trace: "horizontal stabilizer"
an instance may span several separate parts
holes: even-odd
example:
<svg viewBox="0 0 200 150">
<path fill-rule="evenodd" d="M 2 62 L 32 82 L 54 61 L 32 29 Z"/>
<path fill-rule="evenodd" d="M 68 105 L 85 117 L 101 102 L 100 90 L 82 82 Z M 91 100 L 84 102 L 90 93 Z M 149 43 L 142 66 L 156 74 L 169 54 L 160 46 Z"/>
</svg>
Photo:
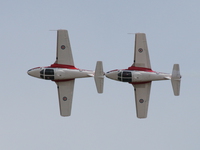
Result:
<svg viewBox="0 0 200 150">
<path fill-rule="evenodd" d="M 103 67 L 102 61 L 97 61 L 96 66 L 94 77 L 95 82 L 98 94 L 99 93 L 103 93 L 104 76 Z"/>
<path fill-rule="evenodd" d="M 171 83 L 172 83 L 173 91 L 175 96 L 179 96 L 180 92 L 180 87 L 181 77 L 180 73 L 179 64 L 174 64 L 172 72 Z"/>
</svg>

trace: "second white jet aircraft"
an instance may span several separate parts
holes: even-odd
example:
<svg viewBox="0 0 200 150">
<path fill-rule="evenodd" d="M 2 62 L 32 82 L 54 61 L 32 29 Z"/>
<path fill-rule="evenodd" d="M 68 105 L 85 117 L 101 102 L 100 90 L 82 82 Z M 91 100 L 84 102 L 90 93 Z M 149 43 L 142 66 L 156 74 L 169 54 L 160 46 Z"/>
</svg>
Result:
<svg viewBox="0 0 200 150">
<path fill-rule="evenodd" d="M 135 36 L 134 61 L 130 68 L 124 69 L 119 69 L 110 71 L 105 74 L 108 78 L 118 81 L 130 83 L 134 87 L 135 97 L 136 107 L 137 117 L 140 118 L 146 118 L 148 109 L 149 99 L 150 94 L 151 84 L 152 81 L 165 80 L 171 80 L 172 85 L 175 97 L 176 96 L 178 96 L 180 91 L 180 85 L 181 77 L 178 64 L 174 64 L 172 74 L 163 73 L 159 72 L 153 71 L 151 67 L 149 55 L 147 45 L 146 39 L 146 35 L 143 33 L 136 33 Z"/>
</svg>

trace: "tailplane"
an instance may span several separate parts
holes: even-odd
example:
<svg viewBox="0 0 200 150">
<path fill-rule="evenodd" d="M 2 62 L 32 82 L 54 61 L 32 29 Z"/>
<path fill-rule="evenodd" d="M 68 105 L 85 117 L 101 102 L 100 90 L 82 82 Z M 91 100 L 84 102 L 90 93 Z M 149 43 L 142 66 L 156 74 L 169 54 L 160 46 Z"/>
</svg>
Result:
<svg viewBox="0 0 200 150">
<path fill-rule="evenodd" d="M 103 93 L 104 76 L 103 67 L 102 61 L 97 61 L 96 66 L 94 77 L 95 82 L 98 94 L 99 93 Z"/>
<path fill-rule="evenodd" d="M 180 87 L 181 77 L 180 73 L 179 64 L 174 64 L 172 72 L 171 81 L 173 89 L 173 91 L 175 96 L 179 96 L 180 92 Z"/>
</svg>

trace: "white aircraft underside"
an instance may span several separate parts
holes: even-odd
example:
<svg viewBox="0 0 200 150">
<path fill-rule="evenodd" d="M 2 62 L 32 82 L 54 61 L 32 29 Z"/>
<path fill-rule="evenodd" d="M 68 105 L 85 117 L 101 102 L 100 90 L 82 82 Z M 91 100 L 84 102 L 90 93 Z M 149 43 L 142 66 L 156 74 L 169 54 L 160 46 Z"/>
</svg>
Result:
<svg viewBox="0 0 200 150">
<path fill-rule="evenodd" d="M 107 77 L 114 80 L 123 82 L 127 82 L 133 85 L 135 94 L 136 109 L 137 117 L 140 118 L 146 118 L 147 116 L 149 100 L 150 95 L 151 83 L 152 81 L 165 80 L 171 80 L 174 93 L 174 95 L 178 96 L 180 92 L 180 83 L 181 77 L 178 64 L 174 64 L 174 68 L 173 69 L 172 74 L 162 73 L 153 71 L 151 68 L 150 60 L 147 45 L 146 39 L 146 35 L 143 33 L 138 33 L 136 34 L 135 35 L 135 41 L 134 56 L 134 60 L 132 66 L 127 69 L 115 70 L 110 71 L 105 74 L 106 76 Z"/>
<path fill-rule="evenodd" d="M 83 70 L 85 71 L 78 69 L 56 68 L 46 67 L 48 68 L 44 67 L 41 67 L 31 70 L 28 71 L 28 74 L 34 77 L 40 78 L 43 79 L 57 81 L 57 82 L 66 80 L 78 78 L 93 77 L 94 75 L 94 71 L 87 71 Z"/>
<path fill-rule="evenodd" d="M 50 66 L 46 67 L 39 67 L 28 70 L 29 71 L 27 73 L 31 76 L 42 79 L 54 81 L 57 85 L 59 100 L 60 108 L 60 112 L 61 116 L 70 116 L 71 114 L 72 100 L 73 96 L 73 92 L 75 80 L 77 78 L 93 77 L 94 75 L 94 71 L 79 69 L 74 66 L 74 62 L 73 60 L 72 53 L 69 40 L 68 31 L 66 30 L 57 30 L 57 52 L 56 59 L 55 63 Z M 99 93 L 103 93 L 103 89 L 99 89 Z"/>
<path fill-rule="evenodd" d="M 170 80 L 171 78 L 171 74 L 164 73 L 152 72 L 139 71 L 131 70 L 115 70 L 117 71 L 112 71 L 108 72 L 104 75 L 107 75 L 105 76 L 111 79 L 124 82 L 128 82 L 133 84 L 135 83 L 148 82 L 160 80 Z"/>
</svg>

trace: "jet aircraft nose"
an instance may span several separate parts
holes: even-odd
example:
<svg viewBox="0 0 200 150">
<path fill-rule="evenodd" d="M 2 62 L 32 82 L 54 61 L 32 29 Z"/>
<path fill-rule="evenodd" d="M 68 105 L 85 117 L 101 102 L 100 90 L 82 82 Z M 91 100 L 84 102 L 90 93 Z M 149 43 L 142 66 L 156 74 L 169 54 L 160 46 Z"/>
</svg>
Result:
<svg viewBox="0 0 200 150">
<path fill-rule="evenodd" d="M 114 80 L 118 80 L 118 73 L 120 72 L 116 71 L 109 71 L 111 72 L 107 72 L 105 75 L 106 77 Z"/>
<path fill-rule="evenodd" d="M 40 67 L 36 67 L 38 68 L 34 68 L 27 71 L 28 75 L 35 77 L 40 78 L 40 69 L 41 71 Z"/>
</svg>

